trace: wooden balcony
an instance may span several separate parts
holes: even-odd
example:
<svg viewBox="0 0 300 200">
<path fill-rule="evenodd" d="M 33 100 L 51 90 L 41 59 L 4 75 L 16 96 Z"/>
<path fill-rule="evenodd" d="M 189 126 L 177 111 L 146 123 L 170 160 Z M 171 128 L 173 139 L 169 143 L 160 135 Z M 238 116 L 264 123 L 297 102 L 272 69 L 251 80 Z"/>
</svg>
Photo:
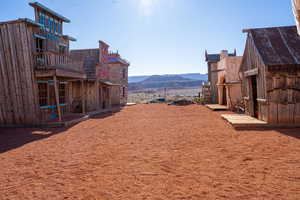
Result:
<svg viewBox="0 0 300 200">
<path fill-rule="evenodd" d="M 53 52 L 42 52 L 34 54 L 33 60 L 35 68 L 36 74 L 36 76 L 41 77 L 47 77 L 56 75 L 57 76 L 76 78 L 86 78 L 86 76 L 84 72 L 83 63 L 83 59 L 69 55 L 60 54 Z"/>
</svg>

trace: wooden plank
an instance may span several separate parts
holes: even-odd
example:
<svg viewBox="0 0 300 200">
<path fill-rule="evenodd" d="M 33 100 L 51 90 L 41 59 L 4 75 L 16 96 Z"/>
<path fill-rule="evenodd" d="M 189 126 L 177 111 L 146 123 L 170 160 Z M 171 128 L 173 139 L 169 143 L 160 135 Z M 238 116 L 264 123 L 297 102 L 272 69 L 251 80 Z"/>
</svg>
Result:
<svg viewBox="0 0 300 200">
<path fill-rule="evenodd" d="M 29 57 L 28 53 L 30 50 L 27 43 L 28 42 L 27 35 L 27 28 L 25 24 L 22 22 L 19 26 L 20 36 L 19 40 L 21 41 L 21 45 L 20 47 L 23 53 L 22 54 L 22 60 L 24 83 L 25 89 L 24 93 L 26 94 L 25 97 L 24 109 L 26 112 L 26 123 L 31 124 L 34 122 L 34 116 L 33 99 L 32 88 L 31 77 L 29 69 L 31 67 L 30 64 Z"/>
<path fill-rule="evenodd" d="M 34 64 L 33 55 L 36 50 L 35 49 L 35 41 L 33 38 L 33 34 L 32 27 L 27 27 L 25 30 L 27 42 L 24 44 L 26 44 L 26 48 L 28 48 L 28 52 L 27 54 L 29 59 L 28 60 L 28 74 L 30 78 L 29 79 L 30 88 L 32 96 L 31 98 L 32 104 L 30 104 L 32 107 L 32 113 L 33 123 L 36 124 L 42 121 L 42 118 L 40 117 L 42 113 L 41 109 L 40 108 L 38 96 L 39 96 L 38 92 L 38 87 L 37 83 L 36 78 L 34 75 Z"/>
<path fill-rule="evenodd" d="M 54 84 L 55 94 L 57 109 L 60 123 L 62 120 L 62 116 L 60 104 L 59 99 L 59 94 L 58 85 L 57 78 L 55 75 L 53 78 Z"/>
<path fill-rule="evenodd" d="M 273 102 L 270 102 L 269 105 L 268 123 L 273 124 L 278 124 L 278 104 Z"/>
<path fill-rule="evenodd" d="M 2 107 L 2 111 L 3 119 L 2 123 L 5 124 L 11 122 L 9 113 L 10 107 L 11 102 L 8 100 L 9 96 L 8 87 L 7 66 L 4 57 L 5 57 L 4 52 L 3 46 L 4 46 L 3 42 L 4 36 L 2 35 L 3 29 L 3 25 L 0 25 L 0 78 L 1 76 L 0 82 L 1 94 L 0 99 L 2 103 L 1 103 L 0 107 Z"/>
<path fill-rule="evenodd" d="M 253 76 L 258 74 L 258 68 L 255 68 L 244 72 L 245 77 Z"/>
<path fill-rule="evenodd" d="M 81 84 L 81 93 L 82 107 L 82 113 L 85 114 L 86 112 L 86 105 L 85 104 L 86 100 L 85 89 L 84 85 L 84 81 L 82 79 Z"/>
<path fill-rule="evenodd" d="M 21 77 L 19 71 L 20 66 L 18 65 L 23 61 L 19 61 L 19 58 L 17 53 L 19 46 L 17 45 L 17 41 L 19 41 L 19 38 L 16 32 L 16 28 L 18 25 L 19 24 L 16 24 L 8 26 L 9 34 L 9 42 L 11 45 L 11 49 L 10 47 L 12 58 L 12 68 L 14 80 L 16 97 L 15 101 L 18 103 L 16 105 L 18 124 L 24 124 L 24 115 L 25 113 L 23 107 L 24 109 L 22 98 L 22 94 L 21 81 L 20 83 Z"/>
<path fill-rule="evenodd" d="M 290 120 L 289 112 L 289 108 L 287 104 L 278 104 L 278 123 L 281 124 L 289 124 L 289 118 Z"/>
<path fill-rule="evenodd" d="M 18 38 L 17 39 L 15 39 L 16 56 L 18 58 L 16 59 L 18 67 L 17 70 L 19 83 L 20 85 L 20 96 L 21 102 L 22 122 L 26 124 L 29 123 L 28 114 L 30 111 L 25 109 L 27 108 L 26 106 L 29 102 L 30 101 L 28 96 L 26 84 L 26 77 L 24 77 L 24 53 L 22 45 L 20 28 L 20 24 L 16 24 L 14 34 L 14 38 Z"/>
<path fill-rule="evenodd" d="M 12 121 L 9 123 L 14 124 L 18 123 L 18 120 L 17 115 L 18 115 L 16 107 L 17 107 L 16 96 L 15 80 L 13 75 L 12 62 L 12 56 L 14 55 L 11 55 L 9 40 L 8 25 L 4 25 L 4 28 L 2 33 L 5 39 L 3 40 L 4 44 L 4 46 L 3 44 L 5 56 L 4 58 L 7 64 L 7 71 L 8 83 L 9 97 L 8 99 L 11 103 L 11 108 L 9 111 L 9 113 L 11 116 Z"/>
<path fill-rule="evenodd" d="M 294 118 L 295 124 L 300 125 L 300 103 L 296 103 L 295 108 L 295 114 Z"/>
</svg>

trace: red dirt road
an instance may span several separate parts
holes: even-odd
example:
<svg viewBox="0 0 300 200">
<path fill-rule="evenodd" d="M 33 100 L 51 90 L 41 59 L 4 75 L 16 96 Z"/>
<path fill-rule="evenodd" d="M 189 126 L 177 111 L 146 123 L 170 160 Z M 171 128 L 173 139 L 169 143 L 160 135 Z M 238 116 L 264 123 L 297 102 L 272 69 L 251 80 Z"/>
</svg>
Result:
<svg viewBox="0 0 300 200">
<path fill-rule="evenodd" d="M 204 107 L 195 105 L 181 107 L 162 105 L 139 105 L 131 107 L 126 107 L 122 111 L 109 116 L 89 120 L 67 129 L 52 129 L 45 131 L 39 131 L 35 129 L 16 129 L 12 130 L 0 129 L 0 199 L 23 199 L 45 199 L 58 200 L 62 199 L 109 200 L 172 200 L 229 199 L 244 200 L 255 199 L 273 199 L 296 200 L 300 199 L 300 129 L 268 131 L 235 131 L 220 118 L 218 113 L 210 111 Z"/>
</svg>

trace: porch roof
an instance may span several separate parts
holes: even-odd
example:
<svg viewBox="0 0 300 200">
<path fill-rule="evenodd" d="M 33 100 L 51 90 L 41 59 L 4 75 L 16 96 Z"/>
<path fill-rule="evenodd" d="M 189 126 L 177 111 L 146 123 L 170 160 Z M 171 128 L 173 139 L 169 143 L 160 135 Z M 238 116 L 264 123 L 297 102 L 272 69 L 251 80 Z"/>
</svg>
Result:
<svg viewBox="0 0 300 200">
<path fill-rule="evenodd" d="M 120 84 L 113 83 L 109 81 L 105 80 L 99 80 L 100 83 L 110 86 L 120 86 Z"/>
<path fill-rule="evenodd" d="M 53 76 L 69 78 L 84 79 L 88 78 L 84 72 L 73 69 L 68 69 L 63 67 L 57 66 L 51 66 L 49 67 L 35 67 L 35 73 L 36 77 L 53 77 Z"/>
</svg>

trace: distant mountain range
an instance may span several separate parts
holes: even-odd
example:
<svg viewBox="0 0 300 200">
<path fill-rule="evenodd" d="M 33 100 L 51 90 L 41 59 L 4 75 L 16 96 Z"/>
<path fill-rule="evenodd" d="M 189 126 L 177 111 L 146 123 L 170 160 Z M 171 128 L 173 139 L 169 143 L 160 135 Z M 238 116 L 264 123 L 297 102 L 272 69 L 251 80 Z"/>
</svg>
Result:
<svg viewBox="0 0 300 200">
<path fill-rule="evenodd" d="M 208 80 L 208 78 L 207 74 L 193 73 L 189 73 L 185 74 L 177 74 L 176 76 L 180 76 L 184 78 L 195 80 L 199 80 L 206 81 Z M 151 75 L 146 75 L 144 76 L 129 76 L 128 81 L 130 83 L 135 83 L 143 81 L 150 77 L 151 77 Z M 173 76 L 175 75 L 159 75 L 165 77 L 169 76 Z M 158 75 L 154 75 L 152 76 L 157 76 Z"/>
<path fill-rule="evenodd" d="M 138 81 L 136 82 L 132 82 L 132 78 L 130 83 L 129 84 L 129 90 L 138 90 L 149 89 L 170 88 L 174 88 L 178 89 L 179 88 L 200 87 L 203 83 L 207 81 L 207 75 L 199 74 L 184 74 L 182 75 L 162 75 L 142 76 L 136 76 L 133 81 Z"/>
</svg>

